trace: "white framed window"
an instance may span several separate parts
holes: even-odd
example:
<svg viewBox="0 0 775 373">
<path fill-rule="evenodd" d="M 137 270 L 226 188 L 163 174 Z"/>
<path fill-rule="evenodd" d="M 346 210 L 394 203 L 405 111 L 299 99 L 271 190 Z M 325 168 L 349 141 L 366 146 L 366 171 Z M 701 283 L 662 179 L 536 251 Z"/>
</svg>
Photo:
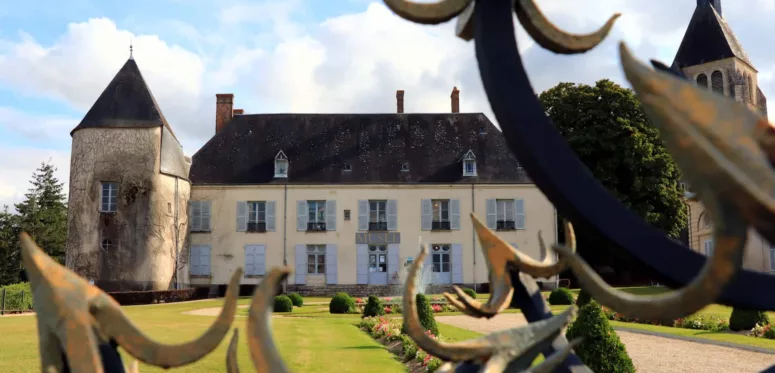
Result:
<svg viewBox="0 0 775 373">
<path fill-rule="evenodd" d="M 496 219 L 497 229 L 515 229 L 514 206 L 514 200 L 510 199 L 500 199 L 496 201 Z"/>
<path fill-rule="evenodd" d="M 369 273 L 383 273 L 387 272 L 387 246 L 383 245 L 369 245 Z"/>
<path fill-rule="evenodd" d="M 288 176 L 289 162 L 288 158 L 283 151 L 279 151 L 274 160 L 274 167 L 275 171 L 274 178 L 287 178 Z"/>
<path fill-rule="evenodd" d="M 450 200 L 432 200 L 432 230 L 450 230 Z"/>
<path fill-rule="evenodd" d="M 324 275 L 326 268 L 326 245 L 307 245 L 307 274 L 314 275 Z"/>
<path fill-rule="evenodd" d="M 387 200 L 369 200 L 369 230 L 373 230 L 382 231 L 387 230 L 387 223 L 386 208 Z"/>
<path fill-rule="evenodd" d="M 190 213 L 190 226 L 192 232 L 209 232 L 211 228 L 211 206 L 210 201 L 201 200 L 189 201 Z"/>
<path fill-rule="evenodd" d="M 707 239 L 703 241 L 703 248 L 705 255 L 710 256 L 712 256 L 714 247 L 713 239 Z"/>
<path fill-rule="evenodd" d="M 476 158 L 472 151 L 473 150 L 469 150 L 462 159 L 463 167 L 463 176 L 477 176 L 476 163 Z"/>
<path fill-rule="evenodd" d="M 266 201 L 248 201 L 247 232 L 266 232 Z"/>
<path fill-rule="evenodd" d="M 101 197 L 100 212 L 117 212 L 118 182 L 101 182 L 101 190 L 100 195 Z"/>
<path fill-rule="evenodd" d="M 432 257 L 433 271 L 435 273 L 450 273 L 450 244 L 433 244 L 431 252 Z"/>
<path fill-rule="evenodd" d="M 326 230 L 326 200 L 308 200 L 307 203 L 308 209 L 308 213 L 307 230 L 312 231 L 322 231 Z"/>
</svg>

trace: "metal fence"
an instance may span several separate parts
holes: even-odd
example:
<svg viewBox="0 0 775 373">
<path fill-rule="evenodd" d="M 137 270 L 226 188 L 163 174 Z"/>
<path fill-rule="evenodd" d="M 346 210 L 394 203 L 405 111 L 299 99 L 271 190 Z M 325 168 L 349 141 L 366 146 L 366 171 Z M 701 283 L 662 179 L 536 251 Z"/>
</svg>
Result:
<svg viewBox="0 0 775 373">
<path fill-rule="evenodd" d="M 34 311 L 33 296 L 28 286 L 12 285 L 0 288 L 0 315 L 25 313 Z"/>
</svg>

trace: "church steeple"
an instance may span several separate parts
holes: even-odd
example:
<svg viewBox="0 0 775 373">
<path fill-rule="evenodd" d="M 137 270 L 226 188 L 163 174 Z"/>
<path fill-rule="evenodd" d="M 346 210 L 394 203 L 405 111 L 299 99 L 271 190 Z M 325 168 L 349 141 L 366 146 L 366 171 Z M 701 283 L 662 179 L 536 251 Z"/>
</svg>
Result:
<svg viewBox="0 0 775 373">
<path fill-rule="evenodd" d="M 713 6 L 713 7 L 719 15 L 722 15 L 721 0 L 697 0 L 697 7 L 707 6 L 709 5 Z"/>
</svg>

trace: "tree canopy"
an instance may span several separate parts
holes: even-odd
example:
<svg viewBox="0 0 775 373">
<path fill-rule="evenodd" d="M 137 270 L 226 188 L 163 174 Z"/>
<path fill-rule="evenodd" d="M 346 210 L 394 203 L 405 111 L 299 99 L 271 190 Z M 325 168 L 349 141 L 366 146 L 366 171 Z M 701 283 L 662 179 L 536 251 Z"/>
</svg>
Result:
<svg viewBox="0 0 775 373">
<path fill-rule="evenodd" d="M 581 160 L 592 173 L 606 188 L 629 208 L 642 216 L 645 220 L 671 237 L 677 238 L 686 225 L 687 213 L 680 184 L 681 173 L 658 136 L 658 130 L 651 125 L 633 91 L 620 86 L 610 80 L 604 79 L 596 82 L 594 86 L 562 82 L 538 96 L 547 114 Z M 579 248 L 583 250 L 584 233 L 579 234 Z"/>
</svg>

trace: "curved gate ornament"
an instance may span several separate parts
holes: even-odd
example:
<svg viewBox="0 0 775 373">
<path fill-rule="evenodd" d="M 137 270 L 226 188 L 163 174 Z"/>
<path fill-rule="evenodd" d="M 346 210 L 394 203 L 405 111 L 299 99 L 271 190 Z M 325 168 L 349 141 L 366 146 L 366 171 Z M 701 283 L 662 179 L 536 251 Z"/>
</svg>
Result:
<svg viewBox="0 0 775 373">
<path fill-rule="evenodd" d="M 575 315 L 575 306 L 558 315 L 552 315 L 533 278 L 553 276 L 569 267 L 594 299 L 628 317 L 650 319 L 685 317 L 712 303 L 775 311 L 775 294 L 769 290 L 775 288 L 775 277 L 741 269 L 747 230 L 750 226 L 774 243 L 775 175 L 769 159 L 775 159 L 775 133 L 766 119 L 733 101 L 694 86 L 682 78 L 682 74 L 652 60 L 657 72 L 636 61 L 622 43 L 620 51 L 624 71 L 665 143 L 715 222 L 715 251 L 709 260 L 679 245 L 651 227 L 613 198 L 590 174 L 549 121 L 533 91 L 518 54 L 512 12 L 540 46 L 560 54 L 584 53 L 605 39 L 618 15 L 613 16 L 599 31 L 586 35 L 570 35 L 551 24 L 531 0 L 445 0 L 435 3 L 412 3 L 405 0 L 384 0 L 388 7 L 403 18 L 422 24 L 438 24 L 458 17 L 457 34 L 465 40 L 475 40 L 479 68 L 488 98 L 507 141 L 537 186 L 577 227 L 593 233 L 633 255 L 663 282 L 679 290 L 652 296 L 635 296 L 610 288 L 575 252 L 574 227 L 566 222 L 567 247 L 553 245 L 560 258 L 553 264 L 538 233 L 545 259 L 539 263 L 516 250 L 471 215 L 487 263 L 492 293 L 484 305 L 455 287 L 456 295 L 444 294 L 450 304 L 472 318 L 491 318 L 510 305 L 520 309 L 530 324 L 462 342 L 445 344 L 428 337 L 419 322 L 415 301 L 415 279 L 428 252 L 425 246 L 411 266 L 403 296 L 407 334 L 424 350 L 446 361 L 439 372 L 591 372 L 572 352 L 579 340 L 568 342 L 562 332 Z M 113 298 L 47 256 L 26 233 L 21 234 L 22 259 L 34 294 L 42 371 L 48 373 L 138 372 L 137 360 L 167 369 L 196 362 L 213 351 L 231 330 L 236 310 L 237 289 L 242 272 L 238 267 L 230 281 L 221 313 L 203 335 L 191 342 L 174 345 L 159 344 L 145 335 L 129 320 Z M 256 372 L 288 373 L 271 336 L 271 313 L 278 286 L 291 272 L 286 268 L 273 268 L 257 288 L 250 305 L 246 328 L 249 352 Z M 236 356 L 238 336 L 235 328 L 225 357 L 227 372 L 239 372 Z M 120 346 L 136 360 L 125 369 L 116 348 Z M 547 357 L 539 366 L 530 367 L 538 353 Z"/>
</svg>

